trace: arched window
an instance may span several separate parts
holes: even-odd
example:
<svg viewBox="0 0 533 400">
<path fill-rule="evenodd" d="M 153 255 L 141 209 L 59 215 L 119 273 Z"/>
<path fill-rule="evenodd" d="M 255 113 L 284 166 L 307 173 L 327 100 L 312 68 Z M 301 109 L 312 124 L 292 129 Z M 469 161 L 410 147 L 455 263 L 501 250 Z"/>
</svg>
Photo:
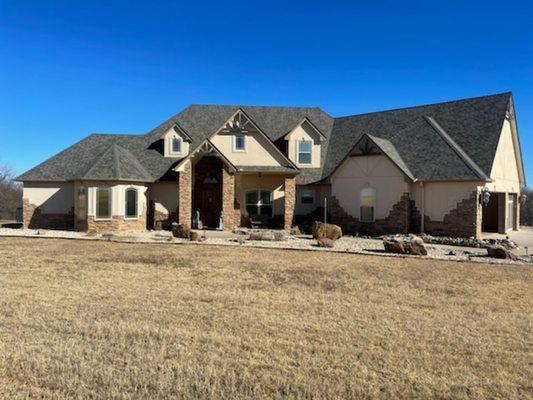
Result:
<svg viewBox="0 0 533 400">
<path fill-rule="evenodd" d="M 173 137 L 172 140 L 171 145 L 171 149 L 172 153 L 181 153 L 182 145 L 182 139 L 179 137 Z"/>
<path fill-rule="evenodd" d="M 366 187 L 361 190 L 360 195 L 360 222 L 374 222 L 375 218 L 375 207 L 376 193 L 375 189 L 370 187 Z"/>
<path fill-rule="evenodd" d="M 138 218 L 138 190 L 132 187 L 125 190 L 125 218 Z"/>
</svg>

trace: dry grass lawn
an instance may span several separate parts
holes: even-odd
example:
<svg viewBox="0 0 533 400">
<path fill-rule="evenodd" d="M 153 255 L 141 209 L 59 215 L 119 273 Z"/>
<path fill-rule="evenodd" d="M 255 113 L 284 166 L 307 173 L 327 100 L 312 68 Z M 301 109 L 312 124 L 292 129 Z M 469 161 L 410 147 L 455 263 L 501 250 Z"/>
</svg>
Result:
<svg viewBox="0 0 533 400">
<path fill-rule="evenodd" d="M 533 268 L 526 266 L 505 266 L 322 253 L 201 246 L 136 245 L 116 243 L 13 238 L 0 238 L 0 398 L 125 398 L 316 398 L 525 398 L 533 396 L 532 350 Z"/>
</svg>

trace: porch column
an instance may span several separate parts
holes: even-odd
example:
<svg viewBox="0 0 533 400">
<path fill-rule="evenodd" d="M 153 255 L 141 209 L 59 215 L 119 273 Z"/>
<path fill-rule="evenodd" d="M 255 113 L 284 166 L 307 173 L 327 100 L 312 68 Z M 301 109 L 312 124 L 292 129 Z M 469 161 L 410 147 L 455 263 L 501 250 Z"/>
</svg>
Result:
<svg viewBox="0 0 533 400">
<path fill-rule="evenodd" d="M 223 229 L 226 231 L 230 231 L 236 226 L 234 206 L 235 192 L 235 175 L 229 173 L 224 166 L 222 169 L 222 201 L 223 223 Z"/>
<path fill-rule="evenodd" d="M 290 230 L 293 224 L 294 211 L 296 199 L 296 190 L 295 177 L 286 177 L 284 183 L 284 229 Z"/>
<path fill-rule="evenodd" d="M 192 166 L 190 161 L 184 165 L 184 170 L 179 172 L 179 187 L 178 210 L 178 222 L 189 227 L 191 226 L 192 214 L 191 216 L 192 200 Z"/>
</svg>

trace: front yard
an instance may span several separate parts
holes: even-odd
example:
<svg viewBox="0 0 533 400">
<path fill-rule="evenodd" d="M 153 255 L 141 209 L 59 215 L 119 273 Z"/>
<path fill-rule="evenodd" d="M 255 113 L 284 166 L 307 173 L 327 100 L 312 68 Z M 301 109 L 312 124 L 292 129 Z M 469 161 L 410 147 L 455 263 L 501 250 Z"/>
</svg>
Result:
<svg viewBox="0 0 533 400">
<path fill-rule="evenodd" d="M 114 243 L 110 242 L 17 238 L 0 238 L 0 398 L 194 398 L 349 398 L 434 397 L 447 398 L 521 398 L 533 396 L 531 356 L 532 347 L 533 269 L 527 265 L 493 265 L 322 252 L 289 251 L 246 247 Z"/>
</svg>

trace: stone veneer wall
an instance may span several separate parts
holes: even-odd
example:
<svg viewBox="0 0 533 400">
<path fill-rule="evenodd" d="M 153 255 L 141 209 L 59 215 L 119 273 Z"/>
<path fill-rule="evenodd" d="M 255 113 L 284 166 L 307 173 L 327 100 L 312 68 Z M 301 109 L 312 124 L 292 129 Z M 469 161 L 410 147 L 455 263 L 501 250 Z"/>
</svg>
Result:
<svg viewBox="0 0 533 400">
<path fill-rule="evenodd" d="M 405 192 L 401 197 L 399 201 L 394 205 L 386 218 L 382 219 L 377 219 L 372 223 L 368 223 L 360 222 L 359 219 L 348 214 L 342 207 L 333 195 L 331 199 L 330 211 L 333 223 L 342 227 L 344 233 L 353 234 L 357 233 L 375 235 L 380 235 L 390 233 L 408 233 L 410 228 L 411 218 L 411 202 L 409 197 L 409 193 Z"/>
<path fill-rule="evenodd" d="M 227 231 L 232 229 L 236 226 L 238 226 L 240 222 L 235 219 L 235 175 L 229 173 L 224 166 L 222 169 L 222 205 L 223 225 L 223 229 Z"/>
<path fill-rule="evenodd" d="M 24 198 L 23 201 L 23 228 L 38 229 L 74 230 L 74 211 L 73 207 L 68 213 L 42 213 L 39 207 L 30 203 L 28 199 Z"/>
<path fill-rule="evenodd" d="M 123 231 L 146 231 L 147 219 L 146 205 L 137 219 L 127 219 L 123 216 L 114 216 L 109 220 L 95 220 L 94 216 L 89 216 L 87 219 L 88 232 L 100 232 Z"/>
<path fill-rule="evenodd" d="M 293 224 L 294 214 L 296 199 L 296 182 L 294 177 L 286 177 L 284 183 L 284 229 L 291 229 Z"/>
<path fill-rule="evenodd" d="M 191 226 L 192 218 L 191 212 L 192 206 L 192 166 L 190 161 L 184 165 L 184 170 L 179 172 L 179 187 L 178 210 L 178 222 L 185 225 L 189 227 Z"/>
</svg>

